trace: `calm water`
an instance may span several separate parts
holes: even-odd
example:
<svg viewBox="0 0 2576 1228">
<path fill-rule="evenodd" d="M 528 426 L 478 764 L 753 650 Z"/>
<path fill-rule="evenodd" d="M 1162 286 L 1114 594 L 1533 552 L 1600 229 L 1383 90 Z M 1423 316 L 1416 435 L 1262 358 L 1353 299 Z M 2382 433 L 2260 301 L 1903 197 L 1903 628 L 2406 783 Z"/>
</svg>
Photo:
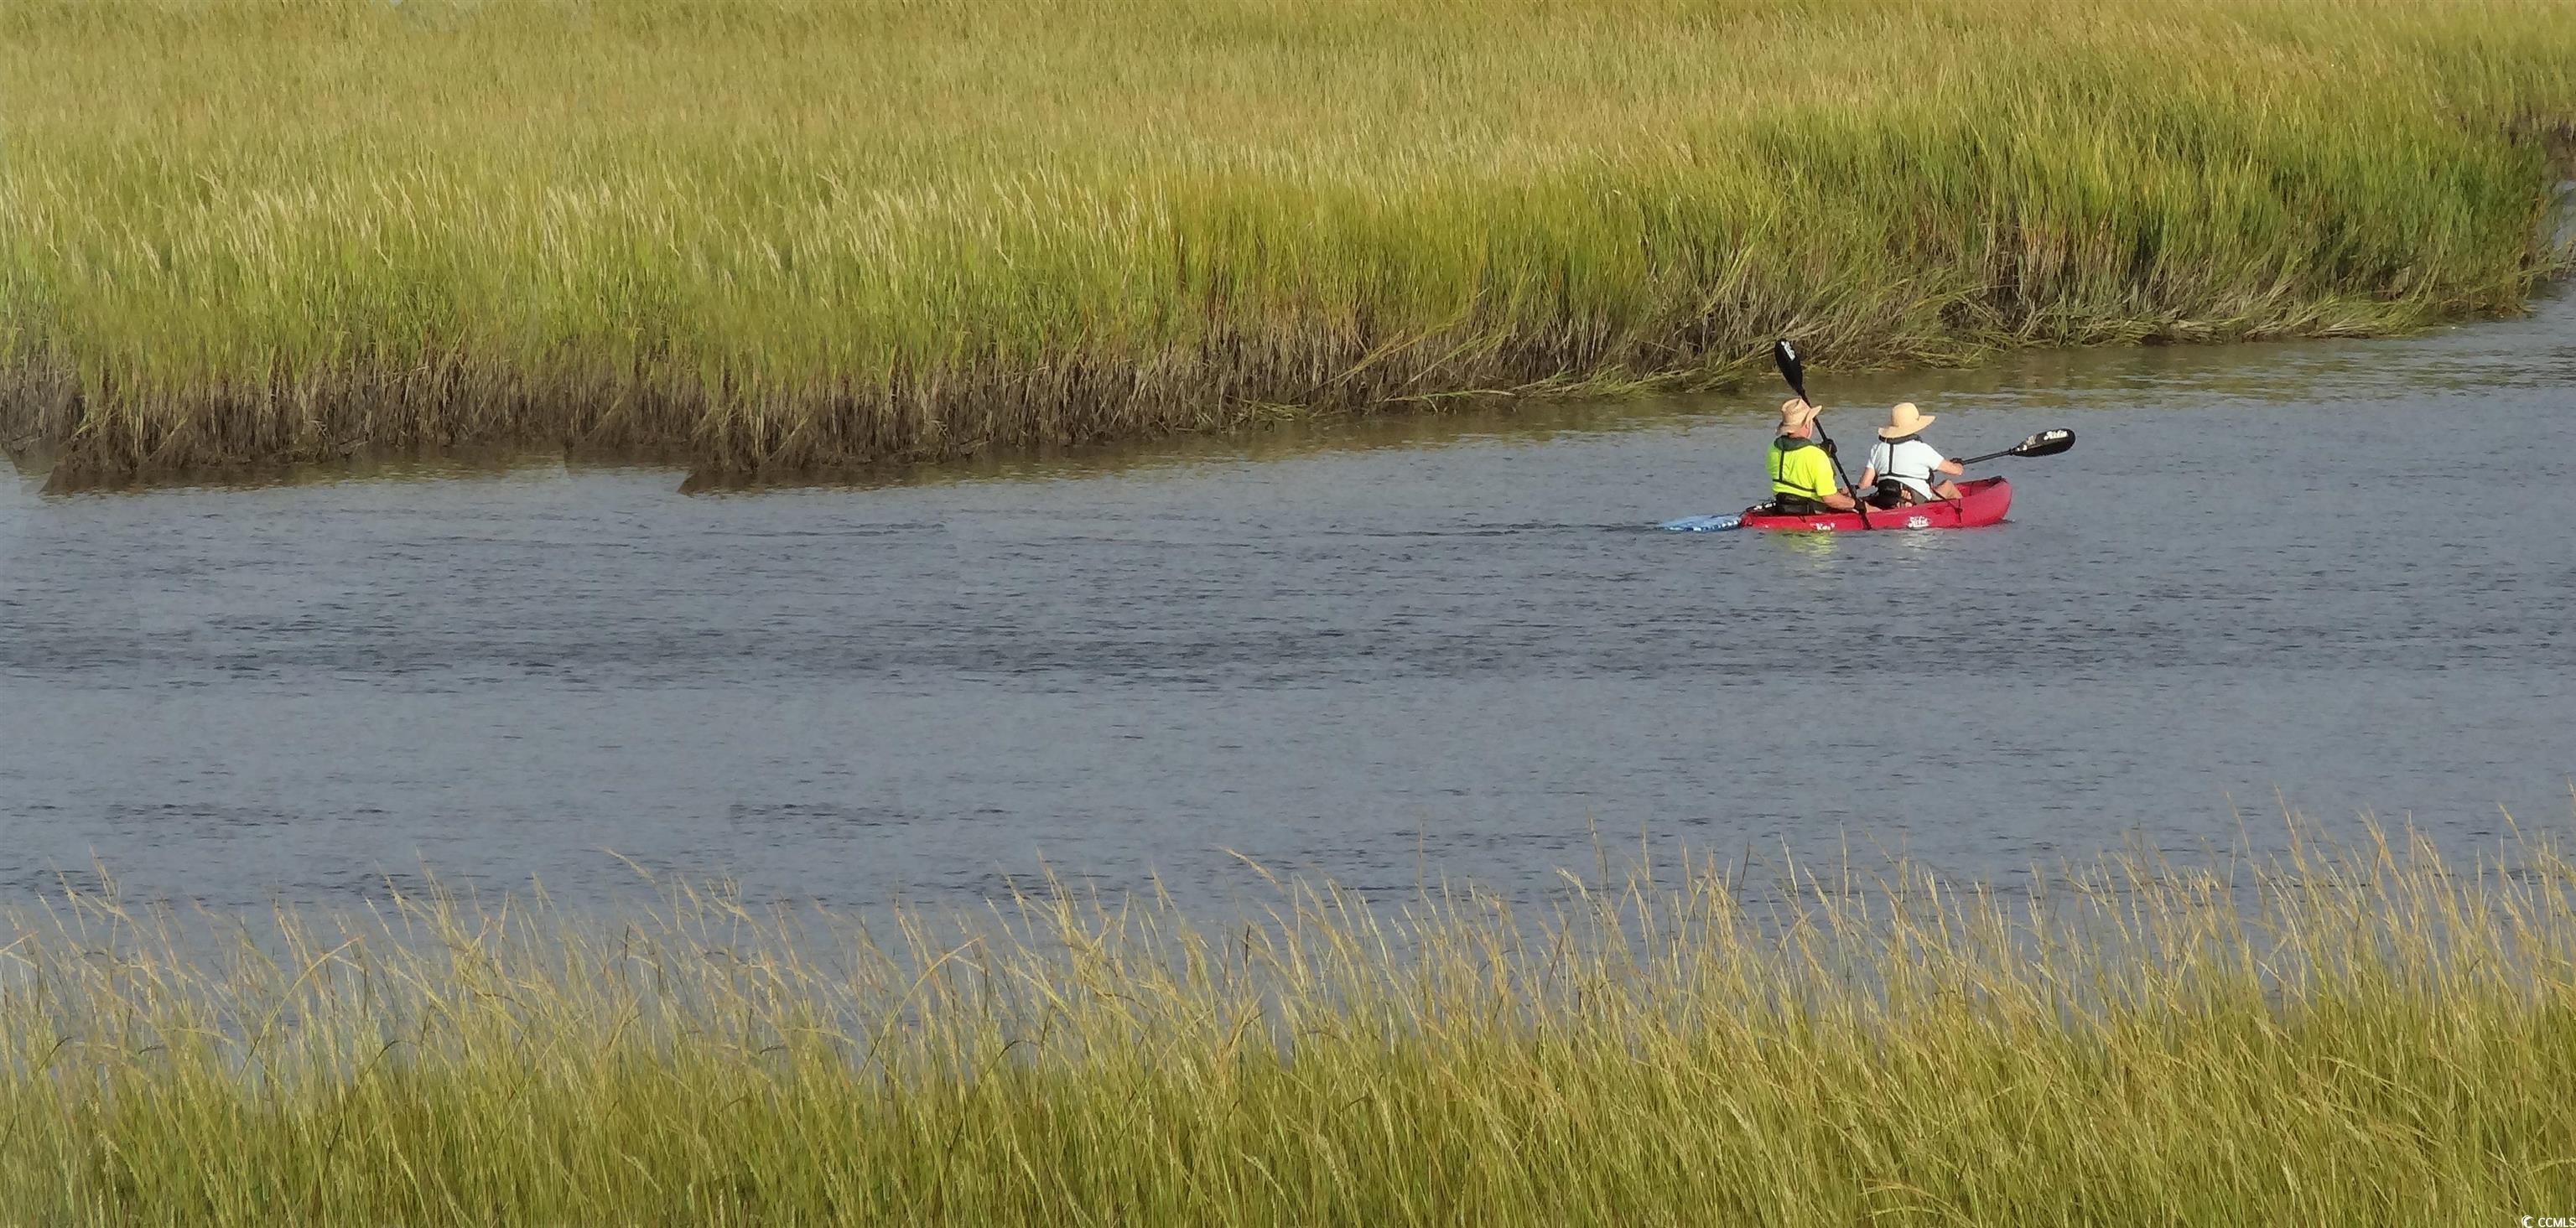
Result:
<svg viewBox="0 0 2576 1228">
<path fill-rule="evenodd" d="M 101 859 L 135 896 L 343 902 L 426 865 L 453 883 L 601 900 L 640 890 L 634 868 L 736 876 L 759 897 L 964 902 L 1040 865 L 1113 886 L 1160 874 L 1184 897 L 1218 898 L 1253 880 L 1233 854 L 1366 886 L 1410 886 L 1424 870 L 1527 891 L 1593 859 L 1593 831 L 1622 848 L 1832 853 L 1881 843 L 1962 873 L 1993 873 L 2138 839 L 2172 849 L 2278 836 L 2277 795 L 2320 817 L 2410 817 L 2462 852 L 2494 841 L 2502 815 L 2565 828 L 2576 767 L 2575 301 L 2525 319 L 2394 341 L 2032 355 L 1976 372 L 1812 381 L 1829 404 L 1922 400 L 1950 452 L 1989 451 L 2049 425 L 2079 432 L 2069 455 L 1993 466 L 2015 480 L 2014 520 L 1992 531 L 1834 538 L 1655 534 L 1636 525 L 1751 501 L 1776 392 L 1328 430 L 937 474 L 879 488 L 684 497 L 671 471 L 539 468 L 230 490 L 40 499 L 31 480 L 0 492 L 0 898 L 21 899 Z M 1866 437 L 1866 410 L 1825 419 L 1847 441 Z"/>
</svg>

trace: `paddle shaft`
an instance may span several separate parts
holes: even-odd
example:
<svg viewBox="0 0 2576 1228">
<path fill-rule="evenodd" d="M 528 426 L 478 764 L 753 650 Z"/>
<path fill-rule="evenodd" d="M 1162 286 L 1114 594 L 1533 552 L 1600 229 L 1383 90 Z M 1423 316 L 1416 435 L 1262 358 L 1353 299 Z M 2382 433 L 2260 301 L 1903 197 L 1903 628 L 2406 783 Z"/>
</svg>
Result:
<svg viewBox="0 0 2576 1228">
<path fill-rule="evenodd" d="M 1869 527 L 1868 504 L 1859 495 L 1841 464 L 1834 444 L 1821 426 L 1820 418 L 1810 420 L 1811 426 L 1832 463 L 1837 477 L 1851 497 L 1865 529 Z"/>
</svg>

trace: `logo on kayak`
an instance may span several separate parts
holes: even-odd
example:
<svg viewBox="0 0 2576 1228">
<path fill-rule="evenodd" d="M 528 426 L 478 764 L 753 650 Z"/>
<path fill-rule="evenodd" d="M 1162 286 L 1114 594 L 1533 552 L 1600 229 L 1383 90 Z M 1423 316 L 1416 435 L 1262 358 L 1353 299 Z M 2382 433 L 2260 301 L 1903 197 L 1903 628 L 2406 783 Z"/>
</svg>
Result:
<svg viewBox="0 0 2576 1228">
<path fill-rule="evenodd" d="M 1906 527 L 1910 529 L 1924 529 L 1930 527 L 1931 522 L 1928 517 L 1918 515 L 1907 518 Z"/>
</svg>

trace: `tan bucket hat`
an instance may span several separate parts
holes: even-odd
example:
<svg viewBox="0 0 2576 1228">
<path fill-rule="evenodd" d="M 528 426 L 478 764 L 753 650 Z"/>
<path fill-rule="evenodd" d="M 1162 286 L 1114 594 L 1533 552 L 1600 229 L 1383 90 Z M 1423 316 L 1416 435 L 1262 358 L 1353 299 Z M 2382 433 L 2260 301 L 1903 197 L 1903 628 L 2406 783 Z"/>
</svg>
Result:
<svg viewBox="0 0 2576 1228">
<path fill-rule="evenodd" d="M 1898 440 L 1917 433 L 1931 425 L 1937 419 L 1937 415 L 1922 414 L 1913 402 L 1901 402 L 1892 407 L 1890 425 L 1878 429 L 1877 434 L 1881 440 Z"/>
<path fill-rule="evenodd" d="M 1794 397 L 1783 402 L 1780 411 L 1780 429 L 1784 431 L 1810 422 L 1821 412 L 1820 407 L 1812 405 L 1800 398 Z"/>
</svg>

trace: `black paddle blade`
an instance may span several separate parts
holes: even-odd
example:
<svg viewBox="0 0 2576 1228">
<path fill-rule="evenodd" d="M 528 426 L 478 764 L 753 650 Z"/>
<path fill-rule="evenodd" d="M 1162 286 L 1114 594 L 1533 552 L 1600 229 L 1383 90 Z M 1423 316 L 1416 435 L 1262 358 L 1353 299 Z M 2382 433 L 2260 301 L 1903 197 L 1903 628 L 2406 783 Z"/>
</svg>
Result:
<svg viewBox="0 0 2576 1228">
<path fill-rule="evenodd" d="M 2070 449 L 2074 441 L 2074 433 L 2067 429 L 2051 429 L 2034 435 L 2010 450 L 2008 454 L 2020 457 L 2034 457 L 2058 454 Z"/>
<path fill-rule="evenodd" d="M 1799 354 L 1787 339 L 1776 340 L 1771 354 L 1780 372 L 1791 388 L 1802 400 L 1807 398 L 1803 383 L 1803 365 Z"/>
<path fill-rule="evenodd" d="M 2069 450 L 2074 442 L 2074 432 L 2060 428 L 2041 432 L 2010 448 L 1963 459 L 1960 464 L 1974 464 L 2006 456 L 2033 457 L 2052 455 Z"/>
</svg>

